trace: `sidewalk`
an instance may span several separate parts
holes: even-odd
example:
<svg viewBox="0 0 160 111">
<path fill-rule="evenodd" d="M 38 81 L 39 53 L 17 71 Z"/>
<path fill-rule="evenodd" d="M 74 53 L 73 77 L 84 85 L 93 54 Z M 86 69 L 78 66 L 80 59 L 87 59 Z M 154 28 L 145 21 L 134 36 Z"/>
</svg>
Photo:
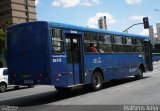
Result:
<svg viewBox="0 0 160 111">
<path fill-rule="evenodd" d="M 159 64 L 160 64 L 160 60 L 158 61 L 154 61 L 153 63 L 154 65 Z"/>
</svg>

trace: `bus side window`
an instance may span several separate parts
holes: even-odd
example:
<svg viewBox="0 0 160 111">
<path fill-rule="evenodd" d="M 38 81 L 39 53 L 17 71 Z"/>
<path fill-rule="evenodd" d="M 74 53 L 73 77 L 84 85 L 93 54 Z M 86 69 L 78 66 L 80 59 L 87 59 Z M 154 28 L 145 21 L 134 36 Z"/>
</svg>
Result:
<svg viewBox="0 0 160 111">
<path fill-rule="evenodd" d="M 133 42 L 131 37 L 126 37 L 126 43 L 124 44 L 125 46 L 124 47 L 124 51 L 127 52 L 134 52 Z"/>
<path fill-rule="evenodd" d="M 141 39 L 135 38 L 134 41 L 134 51 L 137 52 L 143 52 L 144 50 L 143 45 L 144 47 L 143 43 L 143 39 Z"/>
<path fill-rule="evenodd" d="M 92 33 L 86 32 L 84 35 L 84 40 L 85 52 L 90 53 L 98 53 L 98 36 L 97 38 L 98 34 L 94 33 Z"/>
<path fill-rule="evenodd" d="M 64 51 L 64 42 L 62 34 L 62 30 L 58 29 L 52 29 L 52 49 L 53 53 L 56 53 L 54 54 L 59 53 L 63 53 Z"/>
<path fill-rule="evenodd" d="M 113 52 L 124 52 L 124 48 L 122 38 L 122 36 L 114 36 L 113 50 Z"/>
<path fill-rule="evenodd" d="M 102 53 L 107 53 L 112 52 L 112 48 L 111 37 L 110 35 L 106 35 L 103 34 L 99 35 L 99 52 Z"/>
</svg>

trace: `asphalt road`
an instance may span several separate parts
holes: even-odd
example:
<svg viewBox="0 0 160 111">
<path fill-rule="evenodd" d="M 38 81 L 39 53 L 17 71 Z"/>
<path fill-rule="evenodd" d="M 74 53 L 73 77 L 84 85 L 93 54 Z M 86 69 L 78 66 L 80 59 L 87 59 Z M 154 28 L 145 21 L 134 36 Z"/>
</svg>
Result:
<svg viewBox="0 0 160 111">
<path fill-rule="evenodd" d="M 8 90 L 8 91 L 4 93 L 0 93 L 0 110 L 4 110 L 6 108 L 14 108 L 18 107 L 18 111 L 20 110 L 29 111 L 33 111 L 37 110 L 42 111 L 49 111 L 53 110 L 60 111 L 64 110 L 69 111 L 77 111 L 82 110 L 95 111 L 99 110 L 99 107 L 101 107 L 101 110 L 106 110 L 106 107 L 111 110 L 115 111 L 114 107 L 119 108 L 124 111 L 124 105 L 160 105 L 160 67 L 160 62 L 155 62 L 154 65 L 154 71 L 152 72 L 148 72 L 144 74 L 144 78 L 140 80 L 136 80 L 132 77 L 127 78 L 113 81 L 105 83 L 103 89 L 99 91 L 95 92 L 93 92 L 89 90 L 84 89 L 83 87 L 79 87 L 75 88 L 69 93 L 60 93 L 55 90 L 54 87 L 50 86 L 37 86 L 33 88 L 24 88 L 24 87 L 18 90 Z M 160 106 L 158 110 L 160 111 Z"/>
</svg>

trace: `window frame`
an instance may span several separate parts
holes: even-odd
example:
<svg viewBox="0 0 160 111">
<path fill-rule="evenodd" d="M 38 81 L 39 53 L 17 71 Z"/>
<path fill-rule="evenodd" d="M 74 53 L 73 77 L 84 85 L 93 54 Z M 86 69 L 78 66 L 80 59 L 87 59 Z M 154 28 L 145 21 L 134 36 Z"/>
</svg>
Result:
<svg viewBox="0 0 160 111">
<path fill-rule="evenodd" d="M 85 52 L 85 54 L 98 54 L 99 53 L 99 37 L 98 36 L 99 36 L 99 33 L 96 33 L 96 32 L 89 32 L 89 31 L 84 32 L 84 43 L 83 44 L 84 44 L 84 52 Z M 87 47 L 86 47 L 86 44 L 97 44 L 97 47 L 96 48 L 97 48 L 97 52 L 86 51 L 89 50 L 89 45 L 87 45 Z M 92 35 L 94 35 L 95 34 L 95 41 L 93 40 Z M 88 35 L 88 38 L 87 39 L 85 39 L 86 38 L 85 34 L 87 34 Z M 97 36 L 97 37 L 96 36 Z M 92 38 L 92 39 L 91 38 Z M 90 39 L 90 40 L 89 39 Z M 87 49 L 88 48 L 88 49 Z"/>
<path fill-rule="evenodd" d="M 98 49 L 100 54 L 113 53 L 113 47 L 112 40 L 112 36 L 110 34 L 106 34 L 100 33 L 98 37 L 99 38 L 98 45 Z M 107 45 L 105 46 L 111 45 L 111 51 L 107 51 L 101 52 L 100 49 L 100 44 Z M 103 35 L 104 38 L 107 36 L 108 37 L 109 35 L 110 41 L 111 42 L 107 42 L 103 41 L 105 42 L 100 42 L 100 35 Z M 105 40 L 106 39 L 104 39 L 104 40 Z"/>
<path fill-rule="evenodd" d="M 3 75 L 6 76 L 8 76 L 8 69 L 4 69 L 3 71 Z"/>
<path fill-rule="evenodd" d="M 134 44 L 133 42 L 134 46 L 134 52 L 137 53 L 144 53 L 144 39 L 142 38 L 133 38 L 134 40 Z M 136 47 L 141 47 L 142 49 L 142 51 L 138 51 L 137 52 Z M 141 44 L 136 44 L 137 40 L 140 40 L 141 42 Z"/>
<path fill-rule="evenodd" d="M 124 53 L 124 47 L 123 40 L 123 36 L 121 35 L 112 35 L 112 49 L 113 53 Z M 116 40 L 115 38 L 119 38 L 117 37 L 121 38 L 121 44 L 116 43 L 115 39 Z M 121 51 L 117 51 L 117 46 L 122 46 L 122 50 Z M 115 46 L 116 50 L 115 52 L 114 48 Z"/>
<path fill-rule="evenodd" d="M 124 48 L 124 53 L 136 53 L 134 52 L 134 48 L 133 39 L 135 37 L 129 36 L 123 36 L 123 40 Z M 128 51 L 128 48 L 126 52 L 126 47 L 128 46 L 132 47 L 132 51 Z M 132 44 L 128 44 L 127 42 L 127 38 L 131 39 L 130 43 Z"/>
<path fill-rule="evenodd" d="M 65 54 L 65 40 L 63 32 L 63 29 L 57 28 L 54 27 L 53 29 L 51 26 L 51 43 L 52 53 L 53 55 L 57 55 L 62 54 L 60 55 Z M 54 34 L 53 30 L 60 30 L 61 32 L 60 40 L 54 40 L 55 36 L 53 36 L 53 32 Z M 54 48 L 55 47 L 57 48 L 58 47 L 61 49 L 62 48 L 62 51 L 60 52 L 55 51 Z M 60 46 L 55 46 L 54 45 L 54 43 L 55 41 L 60 43 Z M 62 46 L 61 45 L 62 42 Z M 59 37 L 58 36 L 58 38 L 59 38 Z"/>
</svg>

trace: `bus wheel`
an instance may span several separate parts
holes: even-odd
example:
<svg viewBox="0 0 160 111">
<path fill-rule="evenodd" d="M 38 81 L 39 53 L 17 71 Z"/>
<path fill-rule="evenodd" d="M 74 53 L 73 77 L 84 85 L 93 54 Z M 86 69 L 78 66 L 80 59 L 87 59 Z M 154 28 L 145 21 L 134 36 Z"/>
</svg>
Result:
<svg viewBox="0 0 160 111">
<path fill-rule="evenodd" d="M 94 72 L 92 76 L 91 82 L 92 88 L 94 91 L 100 90 L 102 87 L 102 83 L 103 85 L 102 80 L 102 76 L 100 72 Z"/>
<path fill-rule="evenodd" d="M 71 91 L 71 88 L 66 88 L 55 86 L 55 89 L 59 92 L 67 92 Z"/>
<path fill-rule="evenodd" d="M 138 79 L 136 80 L 141 79 L 143 78 L 143 72 L 141 68 L 140 67 L 137 75 L 135 75 L 135 79 Z"/>
<path fill-rule="evenodd" d="M 6 91 L 7 86 L 5 86 L 7 85 L 3 83 L 1 84 L 0 85 L 0 91 L 1 93 Z"/>
</svg>

